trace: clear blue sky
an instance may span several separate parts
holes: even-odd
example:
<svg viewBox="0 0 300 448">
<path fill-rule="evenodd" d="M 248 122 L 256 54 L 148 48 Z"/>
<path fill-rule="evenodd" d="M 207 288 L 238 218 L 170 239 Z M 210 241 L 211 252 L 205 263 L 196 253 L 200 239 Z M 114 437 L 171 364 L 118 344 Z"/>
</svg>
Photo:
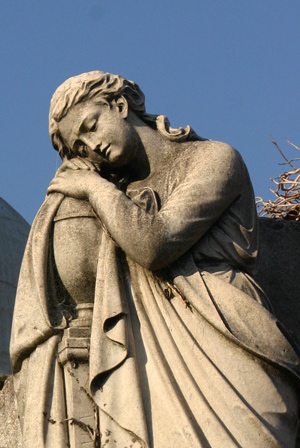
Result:
<svg viewBox="0 0 300 448">
<path fill-rule="evenodd" d="M 190 124 L 200 135 L 229 143 L 240 151 L 249 169 L 256 195 L 266 199 L 273 196 L 268 190 L 269 178 L 277 175 L 283 170 L 277 164 L 282 160 L 270 140 L 271 133 L 290 157 L 299 155 L 291 152 L 283 139 L 287 138 L 299 146 L 300 142 L 299 112 L 300 34 L 300 0 L 294 0 L 76 0 L 0 0 L 1 96 L 1 169 L 0 196 L 13 206 L 30 224 L 43 200 L 49 183 L 54 176 L 60 161 L 50 142 L 48 134 L 48 114 L 50 98 L 58 85 L 70 76 L 96 69 L 119 74 L 138 83 L 146 95 L 146 105 L 149 113 L 160 113 L 168 116 L 173 126 Z"/>
</svg>

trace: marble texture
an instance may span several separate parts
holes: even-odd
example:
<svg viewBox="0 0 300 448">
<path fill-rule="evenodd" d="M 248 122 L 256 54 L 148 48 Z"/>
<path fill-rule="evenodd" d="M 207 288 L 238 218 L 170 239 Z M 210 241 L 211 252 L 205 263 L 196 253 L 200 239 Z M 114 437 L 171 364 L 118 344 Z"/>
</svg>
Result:
<svg viewBox="0 0 300 448">
<path fill-rule="evenodd" d="M 13 383 L 13 377 L 9 376 L 6 380 L 4 386 L 0 392 L 0 448 L 22 448 L 22 436 L 18 416 L 18 412 L 16 404 Z"/>
<path fill-rule="evenodd" d="M 22 266 L 15 310 L 11 346 L 11 358 L 23 436 L 23 448 L 56 448 L 84 446 L 174 448 L 204 447 L 289 448 L 295 446 L 299 412 L 299 350 L 274 316 L 268 298 L 254 280 L 258 247 L 257 219 L 252 188 L 248 173 L 240 154 L 229 145 L 200 138 L 190 127 L 171 129 L 166 117 L 147 115 L 144 105 L 144 96 L 137 85 L 118 76 L 99 72 L 91 72 L 70 79 L 60 86 L 52 98 L 49 121 L 50 137 L 63 162 L 49 188 L 47 197 L 33 224 Z M 88 435 L 87 445 L 78 441 Z M 78 402 L 85 403 L 79 413 Z"/>
</svg>

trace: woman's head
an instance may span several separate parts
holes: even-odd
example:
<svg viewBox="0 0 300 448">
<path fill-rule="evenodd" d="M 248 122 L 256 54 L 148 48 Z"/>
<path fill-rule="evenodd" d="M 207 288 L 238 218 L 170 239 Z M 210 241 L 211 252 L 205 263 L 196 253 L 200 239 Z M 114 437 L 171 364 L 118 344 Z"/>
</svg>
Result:
<svg viewBox="0 0 300 448">
<path fill-rule="evenodd" d="M 140 89 L 137 84 L 120 76 L 107 73 L 100 71 L 92 71 L 68 79 L 58 87 L 53 96 L 51 102 L 49 116 L 49 131 L 53 146 L 60 152 L 61 156 L 65 155 L 64 153 L 72 148 L 63 148 L 64 144 L 59 134 L 58 125 L 59 121 L 67 114 L 71 107 L 77 104 L 91 99 L 97 97 L 109 102 L 122 96 L 126 99 L 131 110 L 137 115 L 141 117 L 145 114 L 145 98 L 143 93 Z"/>
<path fill-rule="evenodd" d="M 49 131 L 51 140 L 54 148 L 59 151 L 62 158 L 66 156 L 70 158 L 77 154 L 72 153 L 72 148 L 68 148 L 65 144 L 59 132 L 59 128 L 58 124 L 63 117 L 65 117 L 70 109 L 77 104 L 95 98 L 104 100 L 109 103 L 121 97 L 125 98 L 131 111 L 135 113 L 138 117 L 148 125 L 157 130 L 165 138 L 169 140 L 176 141 L 198 140 L 202 137 L 198 137 L 190 127 L 175 129 L 170 128 L 167 118 L 161 115 L 151 115 L 146 113 L 145 102 L 145 96 L 137 84 L 120 76 L 100 71 L 91 71 L 68 79 L 57 88 L 51 100 L 49 116 Z"/>
</svg>

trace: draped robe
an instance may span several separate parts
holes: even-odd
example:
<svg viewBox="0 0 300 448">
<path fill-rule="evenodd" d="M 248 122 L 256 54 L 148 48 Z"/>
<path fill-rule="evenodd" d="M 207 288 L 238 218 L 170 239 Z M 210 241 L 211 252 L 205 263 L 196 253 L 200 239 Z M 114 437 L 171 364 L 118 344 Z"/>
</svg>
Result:
<svg viewBox="0 0 300 448">
<path fill-rule="evenodd" d="M 291 448 L 295 443 L 298 422 L 299 400 L 297 389 L 299 385 L 299 364 L 298 349 L 273 314 L 267 298 L 248 273 L 254 269 L 257 252 L 257 238 L 256 217 L 251 188 L 247 186 L 248 193 L 230 204 L 213 223 L 201 239 L 177 259 L 158 271 L 149 270 L 124 254 L 105 230 L 99 248 L 90 349 L 90 392 L 100 411 L 100 430 L 107 448 L 143 447 L 156 448 L 193 447 Z M 64 197 L 57 193 L 47 197 L 34 222 L 28 242 L 20 275 L 12 332 L 11 357 L 22 427 L 24 448 L 63 448 L 69 446 L 65 418 L 64 388 L 62 370 L 57 360 L 57 347 L 67 323 L 54 282 L 52 241 L 53 221 Z M 155 194 L 150 187 L 127 191 L 127 196 L 140 208 L 151 214 L 160 213 Z M 195 185 L 189 185 L 188 175 L 185 184 L 178 187 L 182 205 L 195 198 Z M 112 213 L 118 215 L 118 200 L 123 193 L 112 190 Z M 250 184 L 244 169 L 244 183 Z"/>
</svg>

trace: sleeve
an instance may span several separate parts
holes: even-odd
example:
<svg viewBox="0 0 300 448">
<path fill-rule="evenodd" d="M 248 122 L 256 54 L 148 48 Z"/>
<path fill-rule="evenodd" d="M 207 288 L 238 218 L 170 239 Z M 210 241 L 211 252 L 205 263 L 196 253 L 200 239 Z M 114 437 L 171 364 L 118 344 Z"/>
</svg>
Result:
<svg viewBox="0 0 300 448">
<path fill-rule="evenodd" d="M 240 191 L 241 169 L 241 161 L 234 151 L 222 156 L 219 159 L 215 157 L 207 158 L 196 162 L 183 181 L 178 184 L 163 207 L 152 215 L 139 207 L 123 193 L 112 184 L 107 182 L 101 187 L 101 197 L 98 191 L 94 191 L 90 196 L 90 201 L 93 207 L 113 238 L 126 254 L 144 267 L 154 270 L 160 269 L 177 259 L 195 244 L 211 227 L 238 196 Z"/>
</svg>

